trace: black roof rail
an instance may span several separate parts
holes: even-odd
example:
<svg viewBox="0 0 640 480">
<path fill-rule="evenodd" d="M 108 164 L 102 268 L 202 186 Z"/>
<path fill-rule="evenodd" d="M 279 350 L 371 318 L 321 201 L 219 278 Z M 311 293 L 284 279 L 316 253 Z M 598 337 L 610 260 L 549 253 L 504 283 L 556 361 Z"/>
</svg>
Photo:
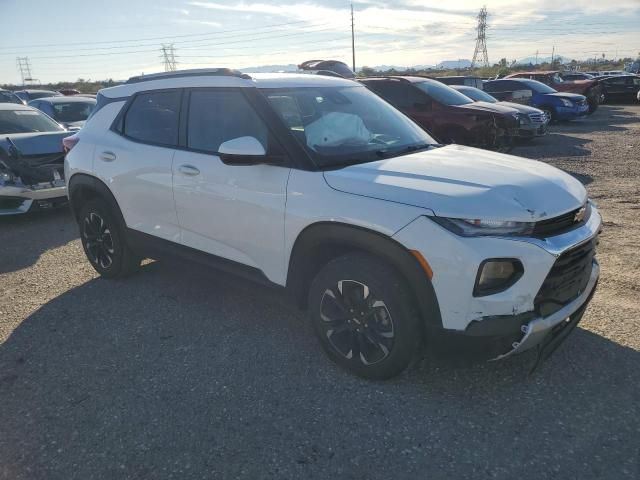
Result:
<svg viewBox="0 0 640 480">
<path fill-rule="evenodd" d="M 237 70 L 226 68 L 206 68 L 204 69 L 190 69 L 156 73 L 152 74 L 135 76 L 128 79 L 125 83 L 128 84 L 137 83 L 147 81 L 171 78 L 177 78 L 197 76 L 231 76 L 246 79 L 251 79 L 250 76 Z"/>
</svg>

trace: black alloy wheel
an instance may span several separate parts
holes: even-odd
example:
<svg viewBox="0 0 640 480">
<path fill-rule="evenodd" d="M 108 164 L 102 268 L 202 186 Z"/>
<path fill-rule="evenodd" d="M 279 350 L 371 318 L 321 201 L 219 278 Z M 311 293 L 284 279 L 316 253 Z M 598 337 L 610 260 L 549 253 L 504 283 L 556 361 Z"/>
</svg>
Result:
<svg viewBox="0 0 640 480">
<path fill-rule="evenodd" d="M 311 284 L 308 303 L 310 316 L 316 335 L 328 357 L 343 368 L 357 375 L 370 379 L 386 379 L 397 375 L 407 368 L 418 355 L 424 339 L 424 328 L 423 321 L 415 307 L 415 300 L 405 280 L 393 266 L 382 262 L 380 258 L 363 252 L 352 252 L 329 261 L 318 273 Z"/>
<path fill-rule="evenodd" d="M 321 327 L 327 339 L 334 349 L 347 360 L 353 360 L 366 366 L 375 364 L 387 358 L 394 343 L 394 327 L 393 320 L 384 301 L 376 298 L 367 285 L 353 280 L 339 280 L 335 286 L 326 289 L 321 300 L 320 309 Z"/>
<path fill-rule="evenodd" d="M 88 216 L 83 219 L 82 228 L 82 237 L 87 255 L 92 264 L 96 265 L 103 269 L 107 269 L 111 267 L 113 263 L 113 256 L 115 253 L 113 239 L 111 232 L 108 226 L 98 213 L 94 212 L 90 212 Z"/>
</svg>

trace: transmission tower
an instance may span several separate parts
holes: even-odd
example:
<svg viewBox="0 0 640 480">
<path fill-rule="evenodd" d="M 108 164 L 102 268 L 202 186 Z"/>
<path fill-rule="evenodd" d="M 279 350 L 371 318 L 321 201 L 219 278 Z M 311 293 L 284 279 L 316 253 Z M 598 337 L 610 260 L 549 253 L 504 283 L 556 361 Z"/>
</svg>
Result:
<svg viewBox="0 0 640 480">
<path fill-rule="evenodd" d="M 16 57 L 17 64 L 22 80 L 22 85 L 26 85 L 27 82 L 31 82 L 32 80 L 31 66 L 28 57 Z"/>
<path fill-rule="evenodd" d="M 174 44 L 162 44 L 161 48 L 164 65 L 164 70 L 167 72 L 176 70 L 176 65 Z"/>
<path fill-rule="evenodd" d="M 487 10 L 485 5 L 480 11 L 477 18 L 478 20 L 476 44 L 471 67 L 472 68 L 479 64 L 483 67 L 489 67 L 489 61 L 487 51 L 486 40 L 487 18 Z"/>
</svg>

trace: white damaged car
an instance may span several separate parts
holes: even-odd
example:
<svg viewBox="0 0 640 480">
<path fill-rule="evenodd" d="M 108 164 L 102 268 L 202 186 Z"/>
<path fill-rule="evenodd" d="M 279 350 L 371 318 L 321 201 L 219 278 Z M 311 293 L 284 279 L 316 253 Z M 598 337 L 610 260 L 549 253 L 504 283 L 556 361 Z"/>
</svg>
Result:
<svg viewBox="0 0 640 480">
<path fill-rule="evenodd" d="M 436 145 L 433 139 L 400 112 L 354 81 L 316 75 L 278 74 L 247 75 L 224 69 L 171 72 L 132 78 L 125 84 L 99 92 L 97 108 L 82 130 L 65 141 L 70 149 L 65 165 L 68 193 L 89 262 L 104 278 L 120 278 L 136 271 L 143 257 L 176 256 L 284 288 L 309 315 L 321 344 L 332 361 L 366 378 L 388 378 L 403 371 L 421 350 L 445 343 L 459 346 L 462 353 L 480 350 L 486 358 L 504 358 L 540 345 L 539 359 L 551 352 L 579 322 L 595 290 L 600 270 L 595 255 L 602 220 L 580 181 L 544 163 L 466 147 Z"/>
</svg>

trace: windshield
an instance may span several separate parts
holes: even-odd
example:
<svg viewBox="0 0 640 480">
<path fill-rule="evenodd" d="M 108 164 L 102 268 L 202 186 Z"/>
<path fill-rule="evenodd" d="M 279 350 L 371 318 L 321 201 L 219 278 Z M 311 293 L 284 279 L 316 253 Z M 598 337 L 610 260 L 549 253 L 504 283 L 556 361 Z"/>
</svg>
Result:
<svg viewBox="0 0 640 480">
<path fill-rule="evenodd" d="M 459 89 L 459 92 L 472 99 L 475 101 L 482 101 L 492 103 L 496 103 L 498 100 L 494 97 L 490 95 L 482 90 L 476 88 L 464 87 Z"/>
<path fill-rule="evenodd" d="M 557 91 L 543 83 L 535 80 L 518 80 L 524 83 L 529 88 L 538 93 L 546 94 L 549 93 L 556 93 Z"/>
<path fill-rule="evenodd" d="M 305 148 L 320 167 L 334 167 L 377 160 L 425 148 L 437 142 L 401 113 L 364 87 L 349 87 L 307 87 L 284 89 L 263 89 L 263 93 L 301 145 Z"/>
<path fill-rule="evenodd" d="M 9 103 L 22 104 L 22 103 L 21 99 L 11 92 L 5 91 L 0 91 L 0 103 Z"/>
<path fill-rule="evenodd" d="M 468 104 L 473 102 L 471 99 L 452 88 L 439 82 L 434 81 L 430 82 L 418 82 L 414 83 L 415 86 L 427 94 L 432 98 L 438 102 L 447 105 L 452 106 Z"/>
<path fill-rule="evenodd" d="M 44 132 L 63 131 L 63 128 L 48 117 L 36 110 L 0 110 L 0 134 L 17 133 Z"/>
<path fill-rule="evenodd" d="M 56 103 L 52 104 L 55 119 L 60 122 L 71 122 L 84 121 L 87 119 L 96 103 L 94 102 L 88 101 L 86 102 L 78 102 Z"/>
</svg>

